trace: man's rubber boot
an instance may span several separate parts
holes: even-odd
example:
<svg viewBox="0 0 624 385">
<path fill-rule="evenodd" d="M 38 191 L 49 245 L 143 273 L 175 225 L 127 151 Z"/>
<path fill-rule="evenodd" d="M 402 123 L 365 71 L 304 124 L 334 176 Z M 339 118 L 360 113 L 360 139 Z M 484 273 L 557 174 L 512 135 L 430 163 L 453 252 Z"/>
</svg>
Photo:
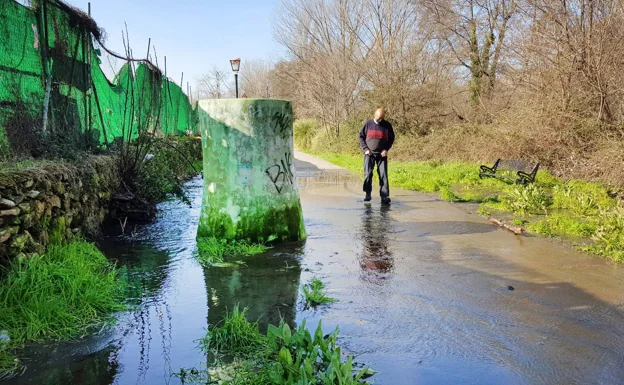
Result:
<svg viewBox="0 0 624 385">
<path fill-rule="evenodd" d="M 382 198 L 381 203 L 385 205 L 389 205 L 391 203 L 391 199 L 388 197 L 384 198 Z"/>
<path fill-rule="evenodd" d="M 366 195 L 364 199 L 364 202 L 370 202 L 372 200 L 371 193 L 366 193 Z"/>
</svg>

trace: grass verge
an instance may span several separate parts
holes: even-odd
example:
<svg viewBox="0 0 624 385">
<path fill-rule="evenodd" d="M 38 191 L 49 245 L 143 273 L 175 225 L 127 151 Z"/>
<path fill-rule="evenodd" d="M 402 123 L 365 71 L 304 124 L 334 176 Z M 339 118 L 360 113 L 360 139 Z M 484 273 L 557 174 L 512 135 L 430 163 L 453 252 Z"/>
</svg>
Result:
<svg viewBox="0 0 624 385">
<path fill-rule="evenodd" d="M 538 173 L 537 182 L 528 186 L 519 186 L 490 178 L 478 179 L 479 164 L 463 163 L 443 163 L 434 161 L 418 162 L 390 161 L 389 185 L 411 190 L 431 193 L 438 192 L 441 199 L 456 202 L 480 203 L 479 213 L 486 216 L 494 215 L 498 212 L 511 213 L 513 222 L 526 224 L 527 230 L 537 235 L 568 238 L 580 244 L 579 249 L 609 258 L 618 262 L 624 262 L 624 202 L 618 198 L 619 192 L 610 190 L 607 186 L 596 183 L 574 180 L 565 182 L 544 171 Z M 315 153 L 313 154 L 360 175 L 362 174 L 362 157 L 337 153 Z"/>
<path fill-rule="evenodd" d="M 0 361 L 0 371 L 10 372 L 16 368 L 12 362 L 11 354 L 24 343 L 57 340 L 70 340 L 84 336 L 87 332 L 112 320 L 110 313 L 126 309 L 123 299 L 125 284 L 119 277 L 118 271 L 93 244 L 81 241 L 76 241 L 66 245 L 51 246 L 44 255 L 13 261 L 6 269 L 0 289 L 0 330 L 7 332 L 9 342 L 4 344 Z"/>
<path fill-rule="evenodd" d="M 333 298 L 327 296 L 325 288 L 325 284 L 318 278 L 313 278 L 310 283 L 303 285 L 303 294 L 307 305 L 312 307 L 316 307 L 320 305 L 337 302 L 337 300 Z"/>
<path fill-rule="evenodd" d="M 356 385 L 365 384 L 364 379 L 376 373 L 367 367 L 358 371 L 354 369 L 353 357 L 349 356 L 343 361 L 341 349 L 337 344 L 339 329 L 335 329 L 332 333 L 325 335 L 320 321 L 313 336 L 308 330 L 305 321 L 294 331 L 283 321 L 279 326 L 269 325 L 266 335 L 259 333 L 256 324 L 248 321 L 245 317 L 245 312 L 236 311 L 228 314 L 219 326 L 207 332 L 208 344 L 200 343 L 200 347 L 206 352 L 218 346 L 233 355 L 233 362 L 225 363 L 219 360 L 201 369 L 194 368 L 181 370 L 174 375 L 184 384 L 227 384 L 231 385 L 272 384 L 294 385 L 299 384 L 333 384 Z M 217 344 L 215 334 L 219 335 Z"/>
<path fill-rule="evenodd" d="M 197 243 L 198 251 L 196 258 L 203 267 L 225 267 L 245 263 L 236 259 L 227 263 L 226 258 L 239 257 L 248 257 L 266 252 L 269 248 L 265 243 L 255 243 L 244 240 L 228 240 L 211 237 L 198 238 Z"/>
</svg>

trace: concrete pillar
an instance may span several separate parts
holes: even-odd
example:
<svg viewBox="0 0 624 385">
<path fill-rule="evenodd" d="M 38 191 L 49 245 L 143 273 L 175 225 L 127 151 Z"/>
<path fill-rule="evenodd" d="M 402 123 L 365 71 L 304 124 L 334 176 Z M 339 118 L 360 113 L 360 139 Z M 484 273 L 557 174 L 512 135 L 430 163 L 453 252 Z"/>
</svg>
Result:
<svg viewBox="0 0 624 385">
<path fill-rule="evenodd" d="M 264 241 L 274 237 L 283 241 L 301 240 L 306 236 L 299 196 L 296 186 L 293 141 L 293 117 L 291 103 L 286 101 L 263 99 L 216 99 L 199 101 L 199 123 L 203 145 L 203 164 L 204 186 L 201 215 L 197 236 L 233 239 L 249 239 L 253 241 Z"/>
</svg>

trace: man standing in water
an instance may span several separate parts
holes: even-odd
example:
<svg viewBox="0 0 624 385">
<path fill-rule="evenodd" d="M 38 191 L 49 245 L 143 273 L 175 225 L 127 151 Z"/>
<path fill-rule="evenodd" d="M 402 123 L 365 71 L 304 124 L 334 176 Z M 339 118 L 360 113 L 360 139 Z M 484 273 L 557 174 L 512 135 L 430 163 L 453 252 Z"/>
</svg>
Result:
<svg viewBox="0 0 624 385">
<path fill-rule="evenodd" d="M 376 163 L 379 179 L 381 200 L 382 204 L 390 204 L 388 179 L 387 170 L 387 162 L 388 152 L 391 148 L 394 142 L 395 136 L 392 126 L 388 121 L 384 120 L 385 114 L 383 108 L 378 108 L 375 113 L 374 119 L 366 121 L 359 135 L 359 142 L 364 154 L 364 172 L 365 176 L 363 190 L 366 194 L 364 201 L 367 202 L 371 201 L 373 171 Z"/>
</svg>

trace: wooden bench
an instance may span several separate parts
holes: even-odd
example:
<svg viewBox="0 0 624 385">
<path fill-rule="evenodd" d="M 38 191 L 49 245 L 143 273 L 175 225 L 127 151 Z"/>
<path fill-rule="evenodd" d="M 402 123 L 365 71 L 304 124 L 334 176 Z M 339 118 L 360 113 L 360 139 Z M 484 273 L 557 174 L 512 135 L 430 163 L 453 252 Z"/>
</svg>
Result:
<svg viewBox="0 0 624 385">
<path fill-rule="evenodd" d="M 540 164 L 538 163 L 533 163 L 521 160 L 506 160 L 498 159 L 492 167 L 481 165 L 479 175 L 481 179 L 485 177 L 491 177 L 506 181 L 514 182 L 517 184 L 526 185 L 535 182 L 536 177 Z M 515 176 L 516 177 L 509 175 L 510 173 Z"/>
</svg>

